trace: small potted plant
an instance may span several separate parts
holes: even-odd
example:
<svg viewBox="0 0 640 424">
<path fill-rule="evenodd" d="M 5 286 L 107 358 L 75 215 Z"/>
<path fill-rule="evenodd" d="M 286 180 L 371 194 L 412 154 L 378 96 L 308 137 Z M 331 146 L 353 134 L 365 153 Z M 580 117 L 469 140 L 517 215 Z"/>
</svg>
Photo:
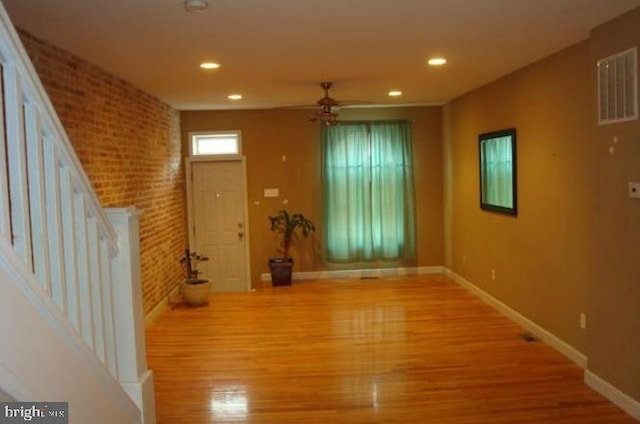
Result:
<svg viewBox="0 0 640 424">
<path fill-rule="evenodd" d="M 294 236 L 299 232 L 306 238 L 311 233 L 315 231 L 315 227 L 313 222 L 300 213 L 289 214 L 286 210 L 280 210 L 277 215 L 269 217 L 271 231 L 282 236 L 282 248 L 283 256 L 279 258 L 269 258 L 269 264 L 273 286 L 280 286 L 291 285 L 293 260 L 289 255 L 290 248 L 292 247 Z"/>
<path fill-rule="evenodd" d="M 208 257 L 186 249 L 184 256 L 180 259 L 180 263 L 184 265 L 187 277 L 182 281 L 180 288 L 180 292 L 185 301 L 189 304 L 195 306 L 203 304 L 208 300 L 208 296 L 211 290 L 211 280 L 198 277 L 201 272 L 198 268 L 200 262 L 208 261 Z"/>
</svg>

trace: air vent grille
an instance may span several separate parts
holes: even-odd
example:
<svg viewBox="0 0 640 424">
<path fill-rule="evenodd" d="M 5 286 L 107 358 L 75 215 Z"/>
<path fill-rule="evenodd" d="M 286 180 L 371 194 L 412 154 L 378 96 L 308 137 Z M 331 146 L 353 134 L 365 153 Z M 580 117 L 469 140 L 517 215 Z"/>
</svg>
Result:
<svg viewBox="0 0 640 424">
<path fill-rule="evenodd" d="M 598 74 L 598 101 L 599 125 L 631 120 L 638 118 L 638 89 L 637 47 L 624 51 L 602 59 L 597 62 Z"/>
</svg>

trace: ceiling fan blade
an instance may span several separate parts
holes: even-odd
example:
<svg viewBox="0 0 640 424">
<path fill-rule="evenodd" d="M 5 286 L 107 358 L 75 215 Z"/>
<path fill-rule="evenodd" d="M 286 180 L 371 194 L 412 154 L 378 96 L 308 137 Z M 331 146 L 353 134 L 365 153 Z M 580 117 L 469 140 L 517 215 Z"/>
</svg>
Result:
<svg viewBox="0 0 640 424">
<path fill-rule="evenodd" d="M 346 107 L 362 105 L 364 106 L 368 105 L 372 105 L 375 104 L 374 102 L 361 100 L 341 100 L 337 102 L 337 106 L 340 107 Z"/>
<path fill-rule="evenodd" d="M 293 105 L 279 106 L 273 108 L 275 109 L 314 109 L 318 108 L 318 104 L 307 104 L 303 105 Z"/>
</svg>

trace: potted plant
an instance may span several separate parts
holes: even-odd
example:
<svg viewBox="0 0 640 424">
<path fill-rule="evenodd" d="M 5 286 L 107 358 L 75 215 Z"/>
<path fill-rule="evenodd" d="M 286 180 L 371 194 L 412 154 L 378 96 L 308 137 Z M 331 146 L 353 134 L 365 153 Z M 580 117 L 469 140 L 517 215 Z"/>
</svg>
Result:
<svg viewBox="0 0 640 424">
<path fill-rule="evenodd" d="M 186 249 L 184 256 L 180 259 L 180 263 L 184 265 L 187 277 L 182 281 L 180 288 L 180 292 L 185 301 L 189 304 L 195 306 L 201 305 L 208 300 L 208 296 L 211 290 L 211 279 L 199 278 L 201 272 L 198 268 L 200 262 L 208 261 L 208 257 Z"/>
<path fill-rule="evenodd" d="M 297 233 L 301 233 L 305 238 L 311 233 L 315 231 L 315 227 L 313 222 L 300 213 L 289 214 L 286 210 L 280 210 L 277 215 L 269 217 L 271 231 L 282 236 L 282 248 L 283 256 L 279 258 L 269 258 L 269 264 L 273 286 L 280 286 L 291 285 L 291 280 L 293 263 L 293 259 L 289 256 L 289 252 L 292 245 L 294 237 Z"/>
</svg>

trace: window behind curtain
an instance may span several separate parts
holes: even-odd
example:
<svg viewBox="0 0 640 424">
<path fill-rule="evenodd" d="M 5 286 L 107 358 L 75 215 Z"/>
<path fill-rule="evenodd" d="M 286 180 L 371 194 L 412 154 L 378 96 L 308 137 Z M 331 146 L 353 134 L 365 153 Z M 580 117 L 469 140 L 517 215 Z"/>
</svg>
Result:
<svg viewBox="0 0 640 424">
<path fill-rule="evenodd" d="M 415 239 L 414 192 L 410 124 L 403 121 L 361 123 L 342 123 L 336 126 L 323 127 L 322 139 L 323 147 L 323 171 L 327 257 L 329 262 L 388 261 L 415 259 Z"/>
</svg>

